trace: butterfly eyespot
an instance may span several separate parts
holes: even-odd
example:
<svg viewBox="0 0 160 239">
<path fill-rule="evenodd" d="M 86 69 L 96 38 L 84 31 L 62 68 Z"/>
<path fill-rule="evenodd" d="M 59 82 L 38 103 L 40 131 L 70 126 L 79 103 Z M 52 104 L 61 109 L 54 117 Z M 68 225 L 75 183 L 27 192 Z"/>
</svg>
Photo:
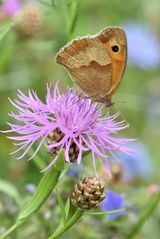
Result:
<svg viewBox="0 0 160 239">
<path fill-rule="evenodd" d="M 119 51 L 119 47 L 116 45 L 112 46 L 113 53 L 114 52 L 118 52 Z"/>
</svg>

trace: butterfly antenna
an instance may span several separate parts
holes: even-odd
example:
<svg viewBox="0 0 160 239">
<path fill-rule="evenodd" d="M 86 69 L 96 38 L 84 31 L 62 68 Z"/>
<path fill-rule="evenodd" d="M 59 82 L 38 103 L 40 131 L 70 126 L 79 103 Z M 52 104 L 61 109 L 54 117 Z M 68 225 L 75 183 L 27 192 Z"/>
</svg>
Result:
<svg viewBox="0 0 160 239">
<path fill-rule="evenodd" d="M 107 116 L 110 116 L 110 113 L 109 108 L 110 107 L 106 106 L 106 110 Z"/>
</svg>

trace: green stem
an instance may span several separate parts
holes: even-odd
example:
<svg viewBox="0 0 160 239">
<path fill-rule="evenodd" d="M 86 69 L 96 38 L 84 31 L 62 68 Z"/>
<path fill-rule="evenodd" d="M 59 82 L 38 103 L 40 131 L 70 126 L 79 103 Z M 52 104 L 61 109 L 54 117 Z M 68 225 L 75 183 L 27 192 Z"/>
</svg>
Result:
<svg viewBox="0 0 160 239">
<path fill-rule="evenodd" d="M 144 212 L 140 217 L 136 224 L 133 225 L 133 226 L 126 237 L 124 238 L 129 239 L 133 238 L 133 236 L 137 234 L 137 233 L 141 228 L 142 226 L 145 222 L 153 213 L 157 207 L 159 203 L 160 199 L 160 193 L 159 193 L 153 198 L 151 198 L 151 200 L 148 204 L 148 206 L 147 206 L 145 211 Z"/>
<path fill-rule="evenodd" d="M 79 208 L 78 208 L 70 220 L 67 222 L 66 223 L 61 229 L 52 235 L 53 236 L 48 237 L 48 239 L 53 239 L 59 236 L 75 224 L 82 215 L 83 215 L 84 211 L 85 210 L 83 210 Z"/>
<path fill-rule="evenodd" d="M 0 42 L 6 34 L 7 34 L 14 24 L 14 22 L 12 21 L 8 21 L 7 23 L 1 24 L 0 29 Z"/>
<path fill-rule="evenodd" d="M 1 236 L 0 235 L 0 239 L 4 239 L 5 238 L 11 234 L 13 232 L 19 227 L 22 225 L 20 224 L 18 225 L 17 223 L 15 224 L 11 227 Z"/>
</svg>

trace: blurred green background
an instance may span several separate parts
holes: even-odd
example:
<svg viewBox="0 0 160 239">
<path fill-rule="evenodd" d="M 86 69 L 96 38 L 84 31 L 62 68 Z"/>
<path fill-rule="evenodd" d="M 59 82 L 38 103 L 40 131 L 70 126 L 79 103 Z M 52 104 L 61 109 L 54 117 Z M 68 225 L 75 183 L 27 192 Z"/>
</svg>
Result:
<svg viewBox="0 0 160 239">
<path fill-rule="evenodd" d="M 131 35 L 129 45 L 129 59 L 123 79 L 120 86 L 112 98 L 115 104 L 110 111 L 113 112 L 119 111 L 123 113 L 123 118 L 130 124 L 130 128 L 123 134 L 126 136 L 136 138 L 143 146 L 149 156 L 149 163 L 152 173 L 148 180 L 140 175 L 133 182 L 125 182 L 121 188 L 117 185 L 114 187 L 123 194 L 127 195 L 128 205 L 135 207 L 137 211 L 130 214 L 129 221 L 126 217 L 113 222 L 109 221 L 106 217 L 95 217 L 87 216 L 79 224 L 60 238 L 84 238 L 88 239 L 101 238 L 121 238 L 119 231 L 128 230 L 137 219 L 142 205 L 142 211 L 145 207 L 146 199 L 150 199 L 154 195 L 148 196 L 148 188 L 153 184 L 159 187 L 159 174 L 160 164 L 159 155 L 160 129 L 159 125 L 160 113 L 160 61 L 159 57 L 160 53 L 160 0 L 124 0 L 120 1 L 116 0 L 77 0 L 36 1 L 23 1 L 20 10 L 23 14 L 18 14 L 19 21 L 3 38 L 0 42 L 0 109 L 1 113 L 0 122 L 0 129 L 4 130 L 8 129 L 6 122 L 11 121 L 8 112 L 14 110 L 9 102 L 8 97 L 12 99 L 16 98 L 17 88 L 27 93 L 28 89 L 32 89 L 36 90 L 40 98 L 44 99 L 46 91 L 46 83 L 51 82 L 53 86 L 59 80 L 61 91 L 65 91 L 67 85 L 72 84 L 69 76 L 64 69 L 64 68 L 55 64 L 54 59 L 56 52 L 70 40 L 78 36 L 82 36 L 96 33 L 107 26 L 123 26 Z M 20 202 L 28 199 L 38 182 L 41 176 L 39 170 L 33 161 L 21 160 L 16 162 L 15 155 L 8 154 L 15 149 L 10 140 L 6 138 L 6 135 L 1 133 L 0 136 L 0 234 L 14 223 L 19 207 Z M 35 216 L 31 220 L 27 225 L 17 231 L 13 236 L 7 238 L 40 238 L 44 239 L 53 232 L 55 226 L 58 221 L 59 210 L 53 210 L 56 204 L 55 196 L 53 195 L 47 205 Z M 139 239 L 143 238 L 148 239 L 158 239 L 160 234 L 160 211 L 157 209 L 155 214 L 146 222 L 138 233 L 134 238 Z M 66 177 L 64 184 L 67 185 L 67 191 L 64 195 L 71 193 L 74 182 L 74 179 Z M 7 15 L 0 20 L 1 26 L 11 20 L 15 20 L 17 16 L 16 17 Z M 137 163 L 145 170 L 145 157 Z M 33 17 L 28 12 L 25 16 L 24 11 L 34 13 L 37 17 Z M 62 192 L 64 191 L 65 185 L 60 185 Z M 134 29 L 140 28 L 139 33 Z M 2 7 L 4 2 L 0 1 Z M 2 17 L 2 9 L 0 13 Z"/>
</svg>

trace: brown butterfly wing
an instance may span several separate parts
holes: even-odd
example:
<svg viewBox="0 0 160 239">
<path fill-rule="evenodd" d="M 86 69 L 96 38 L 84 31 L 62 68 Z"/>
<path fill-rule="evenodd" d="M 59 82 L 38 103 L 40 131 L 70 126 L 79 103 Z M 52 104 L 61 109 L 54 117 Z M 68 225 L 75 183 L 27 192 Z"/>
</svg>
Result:
<svg viewBox="0 0 160 239">
<path fill-rule="evenodd" d="M 64 66 L 68 70 L 72 77 L 76 78 L 76 82 L 85 93 L 99 102 L 100 95 L 106 95 L 109 90 L 111 86 L 111 61 L 110 57 L 106 52 L 101 41 L 94 38 L 85 37 L 83 38 L 77 39 L 72 42 L 61 50 L 56 57 L 56 62 Z"/>
<path fill-rule="evenodd" d="M 112 57 L 112 52 L 110 51 L 111 43 L 115 43 L 112 39 L 114 36 L 114 32 L 112 32 L 112 28 L 107 28 L 101 32 L 95 36 L 91 37 L 86 37 L 77 39 L 73 41 L 67 45 L 57 54 L 56 58 L 56 62 L 64 66 L 68 70 L 72 77 L 76 78 L 76 82 L 87 95 L 96 101 L 101 102 L 107 102 L 110 97 L 115 89 L 115 87 L 118 87 L 119 82 L 114 83 L 114 78 L 118 75 L 120 83 L 120 77 L 118 73 L 120 71 L 115 67 L 120 66 L 116 64 L 117 58 L 114 64 Z M 117 74 L 112 72 L 116 69 Z"/>
<path fill-rule="evenodd" d="M 108 96 L 112 96 L 115 91 L 118 87 L 120 83 L 126 66 L 127 58 L 127 40 L 126 35 L 123 29 L 118 27 L 109 27 L 100 32 L 97 37 L 103 42 L 104 46 L 109 54 L 112 60 L 112 82 L 111 87 L 108 93 Z M 118 47 L 118 51 L 114 52 L 114 47 Z"/>
</svg>

